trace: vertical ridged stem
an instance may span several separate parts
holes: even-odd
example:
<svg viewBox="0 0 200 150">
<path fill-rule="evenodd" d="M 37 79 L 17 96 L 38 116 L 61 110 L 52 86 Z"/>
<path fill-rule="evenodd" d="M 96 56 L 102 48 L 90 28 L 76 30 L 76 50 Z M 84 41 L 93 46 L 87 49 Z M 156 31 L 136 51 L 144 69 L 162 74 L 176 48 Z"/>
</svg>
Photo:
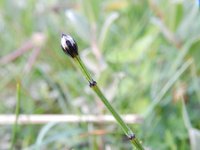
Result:
<svg viewBox="0 0 200 150">
<path fill-rule="evenodd" d="M 98 96 L 107 108 L 112 114 L 113 116 L 121 127 L 126 135 L 129 139 L 132 144 L 139 150 L 144 150 L 143 146 L 141 144 L 138 139 L 137 139 L 135 135 L 127 125 L 122 119 L 118 113 L 115 110 L 106 98 L 97 85 L 97 84 L 92 78 L 84 64 L 79 56 L 77 56 L 73 58 L 76 62 L 84 75 L 89 83 L 90 85 L 90 86 Z"/>
</svg>

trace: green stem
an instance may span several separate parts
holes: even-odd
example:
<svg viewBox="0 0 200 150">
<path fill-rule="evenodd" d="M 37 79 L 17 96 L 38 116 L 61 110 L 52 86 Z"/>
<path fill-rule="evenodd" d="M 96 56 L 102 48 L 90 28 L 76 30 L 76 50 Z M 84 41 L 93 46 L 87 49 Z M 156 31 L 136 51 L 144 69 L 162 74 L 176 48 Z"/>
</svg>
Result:
<svg viewBox="0 0 200 150">
<path fill-rule="evenodd" d="M 12 134 L 12 138 L 10 150 L 13 150 L 14 149 L 14 145 L 16 141 L 17 137 L 17 133 L 18 119 L 20 112 L 20 85 L 21 84 L 17 83 L 17 94 L 16 98 L 17 96 L 17 101 L 15 111 L 16 118 L 15 123 L 13 127 Z"/>
<path fill-rule="evenodd" d="M 87 70 L 87 69 L 79 56 L 77 56 L 74 58 L 79 66 L 79 68 L 80 68 L 82 72 L 85 76 L 88 81 L 88 82 L 92 81 L 92 78 Z"/>
<path fill-rule="evenodd" d="M 144 149 L 137 138 L 136 138 L 134 133 L 132 131 L 122 119 L 120 116 L 115 110 L 106 98 L 99 88 L 94 80 L 93 80 L 84 64 L 79 56 L 77 56 L 73 58 L 79 66 L 82 72 L 83 73 L 90 84 L 90 86 L 99 97 L 104 104 L 107 108 L 112 114 L 123 130 L 126 135 L 129 139 L 132 144 L 136 146 L 135 147 L 139 150 L 144 150 Z"/>
</svg>

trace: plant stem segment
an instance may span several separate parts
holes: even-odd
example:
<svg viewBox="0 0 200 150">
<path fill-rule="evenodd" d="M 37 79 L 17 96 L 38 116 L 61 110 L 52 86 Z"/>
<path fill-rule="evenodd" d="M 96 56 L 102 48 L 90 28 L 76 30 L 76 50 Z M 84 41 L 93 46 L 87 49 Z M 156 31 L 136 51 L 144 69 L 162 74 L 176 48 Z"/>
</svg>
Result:
<svg viewBox="0 0 200 150">
<path fill-rule="evenodd" d="M 15 149 L 14 146 L 17 139 L 17 135 L 18 129 L 17 131 L 18 125 L 18 119 L 20 112 L 20 85 L 21 84 L 17 83 L 17 92 L 16 99 L 17 97 L 17 102 L 16 106 L 15 111 L 16 118 L 15 123 L 13 127 L 12 136 L 12 138 L 10 150 L 14 150 Z"/>
<path fill-rule="evenodd" d="M 96 81 L 93 80 L 87 69 L 78 54 L 77 56 L 73 58 L 78 65 L 84 75 L 89 83 L 90 86 L 99 97 L 104 104 L 107 108 L 112 114 L 121 127 L 132 144 L 139 150 L 144 150 L 144 149 L 139 141 L 136 137 L 135 135 L 127 125 L 122 119 L 118 113 L 115 110 L 106 98 L 97 85 Z"/>
</svg>

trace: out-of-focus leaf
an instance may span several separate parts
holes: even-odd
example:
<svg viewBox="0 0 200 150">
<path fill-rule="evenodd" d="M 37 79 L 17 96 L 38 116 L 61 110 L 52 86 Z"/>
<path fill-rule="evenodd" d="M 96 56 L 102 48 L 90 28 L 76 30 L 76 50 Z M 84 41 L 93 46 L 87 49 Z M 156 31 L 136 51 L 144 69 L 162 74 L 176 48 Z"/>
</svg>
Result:
<svg viewBox="0 0 200 150">
<path fill-rule="evenodd" d="M 59 125 L 59 124 L 55 122 L 51 122 L 43 126 L 43 127 L 39 133 L 39 134 L 36 140 L 36 143 L 25 149 L 26 150 L 44 149 L 51 147 L 51 148 L 56 149 L 58 148 L 53 148 L 51 144 L 55 145 L 55 147 L 59 146 L 57 145 L 58 143 L 62 143 L 63 140 L 65 140 L 70 137 L 70 144 L 65 142 L 67 146 L 68 145 L 72 145 L 77 142 L 80 142 L 79 140 L 77 141 L 76 139 L 74 140 L 71 138 L 75 135 L 78 135 L 83 132 L 82 131 L 81 129 L 71 128 L 70 125 Z M 61 129 L 64 127 L 65 129 L 68 128 L 69 128 L 69 130 L 65 130 Z M 56 144 L 54 144 L 55 141 Z"/>
<path fill-rule="evenodd" d="M 183 20 L 180 24 L 177 31 L 177 34 L 182 40 L 183 41 L 196 37 L 200 36 L 200 32 L 196 32 L 200 30 L 200 19 L 199 10 L 195 7 L 188 9 Z"/>
<path fill-rule="evenodd" d="M 66 15 L 69 20 L 69 21 L 77 34 L 81 39 L 88 43 L 90 40 L 90 31 L 88 22 L 85 17 L 81 15 L 72 10 L 67 10 L 66 13 Z"/>
<path fill-rule="evenodd" d="M 95 21 L 96 23 L 99 18 L 99 13 L 101 12 L 100 7 L 101 9 L 100 5 L 101 7 L 101 0 L 82 0 L 81 3 L 82 1 L 81 5 L 82 3 L 81 7 L 82 5 L 84 12 L 88 19 L 91 24 L 93 24 Z"/>
<path fill-rule="evenodd" d="M 168 16 L 170 20 L 170 26 L 173 32 L 174 31 L 175 31 L 178 26 L 179 25 L 181 20 L 182 20 L 183 14 L 183 7 L 182 3 L 176 3 L 178 4 L 174 4 L 171 6 L 170 7 L 174 8 L 171 10 L 170 11 L 169 13 L 171 14 L 169 15 Z"/>
<path fill-rule="evenodd" d="M 168 129 L 165 133 L 165 136 L 166 142 L 169 146 L 171 150 L 177 150 L 177 147 L 175 143 L 174 136 Z"/>
<path fill-rule="evenodd" d="M 121 49 L 118 51 L 109 51 L 109 54 L 107 55 L 107 59 L 112 62 L 115 63 L 122 63 L 136 61 L 141 59 L 144 58 L 145 54 L 149 49 L 150 45 L 154 42 L 156 36 L 148 35 L 144 37 L 135 42 L 135 43 L 131 49 Z"/>
<path fill-rule="evenodd" d="M 129 5 L 130 4 L 126 1 L 111 1 L 113 2 L 109 2 L 106 6 L 105 9 L 109 11 L 119 10 L 127 8 Z"/>
<path fill-rule="evenodd" d="M 191 46 L 189 50 L 188 56 L 192 56 L 194 59 L 196 66 L 197 72 L 200 72 L 200 60 L 199 62 L 200 54 L 200 36 Z"/>
<path fill-rule="evenodd" d="M 36 145 L 39 146 L 41 145 L 44 139 L 44 138 L 48 132 L 50 129 L 51 131 L 51 127 L 52 128 L 56 125 L 58 124 L 56 123 L 49 123 L 43 127 L 39 133 L 36 141 Z"/>
<path fill-rule="evenodd" d="M 182 99 L 182 114 L 184 122 L 185 125 L 187 129 L 190 129 L 192 127 L 189 116 L 188 117 L 188 113 L 185 105 L 184 99 Z"/>
<path fill-rule="evenodd" d="M 100 48 L 101 50 L 103 46 L 106 39 L 106 37 L 110 27 L 115 20 L 119 17 L 119 14 L 116 12 L 112 13 L 107 17 L 107 18 L 104 24 L 100 33 L 100 37 L 99 42 Z"/>
<path fill-rule="evenodd" d="M 199 150 L 200 146 L 200 130 L 194 129 L 195 128 L 190 128 L 189 131 L 190 142 L 191 146 L 191 150 Z"/>
<path fill-rule="evenodd" d="M 200 37 L 196 37 L 192 38 L 185 43 L 182 47 L 176 59 L 173 63 L 173 65 L 169 71 L 169 75 L 170 74 L 174 73 L 177 68 L 180 67 L 185 60 L 186 57 L 191 57 L 193 49 L 192 50 L 193 45 L 195 45 L 200 42 Z M 197 51 L 198 53 L 198 50 Z"/>
<path fill-rule="evenodd" d="M 185 125 L 188 130 L 189 134 L 190 142 L 191 146 L 191 150 L 199 150 L 200 144 L 200 132 L 199 130 L 192 127 L 188 114 L 188 112 L 187 112 L 185 104 L 183 100 L 182 101 L 182 112 Z"/>
</svg>

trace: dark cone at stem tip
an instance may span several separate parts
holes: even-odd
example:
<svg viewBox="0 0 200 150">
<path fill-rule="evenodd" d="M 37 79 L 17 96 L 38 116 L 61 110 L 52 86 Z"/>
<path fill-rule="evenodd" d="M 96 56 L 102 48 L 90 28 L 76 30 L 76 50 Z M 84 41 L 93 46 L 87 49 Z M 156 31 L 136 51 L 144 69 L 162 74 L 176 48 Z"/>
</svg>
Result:
<svg viewBox="0 0 200 150">
<path fill-rule="evenodd" d="M 78 54 L 78 47 L 75 41 L 71 36 L 66 34 L 62 34 L 61 41 L 61 46 L 63 50 L 65 53 L 73 58 L 77 56 Z"/>
</svg>

